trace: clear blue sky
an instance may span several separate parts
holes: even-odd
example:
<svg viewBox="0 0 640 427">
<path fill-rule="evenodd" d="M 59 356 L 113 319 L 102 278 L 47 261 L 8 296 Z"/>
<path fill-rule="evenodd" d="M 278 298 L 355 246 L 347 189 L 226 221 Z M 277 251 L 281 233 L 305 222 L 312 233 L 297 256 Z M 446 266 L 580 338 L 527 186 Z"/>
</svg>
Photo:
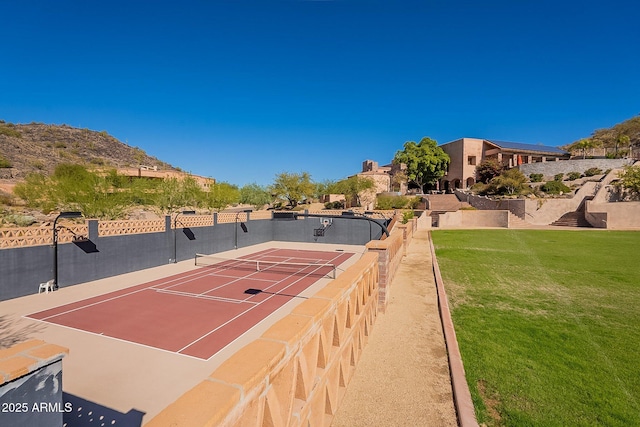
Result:
<svg viewBox="0 0 640 427">
<path fill-rule="evenodd" d="M 189 172 L 240 185 L 255 182 L 266 186 L 281 172 L 309 172 L 315 181 L 337 180 L 360 171 L 363 159 L 388 164 L 405 142 L 428 136 L 442 143 L 465 136 L 559 146 L 590 135 L 593 130 L 614 125 L 640 113 L 640 4 L 636 0 L 618 1 L 508 0 L 465 1 L 429 0 L 339 0 L 331 1 L 273 0 L 91 1 L 1 0 L 0 119 L 15 123 L 44 122 L 101 130 Z"/>
</svg>

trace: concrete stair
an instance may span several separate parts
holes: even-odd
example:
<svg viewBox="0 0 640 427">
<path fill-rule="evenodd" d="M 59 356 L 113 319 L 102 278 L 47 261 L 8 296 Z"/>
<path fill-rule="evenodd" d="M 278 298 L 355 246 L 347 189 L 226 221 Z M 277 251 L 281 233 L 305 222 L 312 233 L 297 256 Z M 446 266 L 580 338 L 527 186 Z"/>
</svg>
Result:
<svg viewBox="0 0 640 427">
<path fill-rule="evenodd" d="M 585 215 L 584 211 L 576 211 L 572 212 L 569 212 L 565 214 L 557 220 L 550 225 L 554 226 L 575 227 L 592 227 L 592 225 L 585 219 Z"/>
<path fill-rule="evenodd" d="M 469 207 L 468 203 L 459 201 L 456 195 L 452 194 L 442 194 L 440 195 L 429 195 L 426 197 L 428 201 L 428 209 L 434 211 L 447 212 L 452 211 L 456 211 L 465 205 Z"/>
<path fill-rule="evenodd" d="M 426 197 L 428 201 L 427 205 L 432 219 L 432 227 L 438 227 L 438 215 L 448 212 L 454 212 L 462 208 L 472 206 L 468 203 L 459 201 L 455 194 L 439 194 L 437 195 L 429 195 Z"/>
<path fill-rule="evenodd" d="M 509 212 L 509 228 L 522 229 L 533 228 L 532 224 L 529 223 L 519 217 L 511 212 Z"/>
</svg>

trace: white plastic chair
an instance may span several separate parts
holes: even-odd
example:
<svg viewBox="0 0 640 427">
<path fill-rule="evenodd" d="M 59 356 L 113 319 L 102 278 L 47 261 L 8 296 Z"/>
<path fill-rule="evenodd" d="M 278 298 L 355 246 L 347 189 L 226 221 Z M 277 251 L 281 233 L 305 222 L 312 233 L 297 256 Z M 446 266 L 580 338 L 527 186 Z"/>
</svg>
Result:
<svg viewBox="0 0 640 427">
<path fill-rule="evenodd" d="M 46 294 L 47 293 L 51 290 L 52 292 L 54 289 L 54 279 L 52 279 L 44 283 L 40 283 L 39 288 L 39 293 L 42 293 L 43 290 Z"/>
</svg>

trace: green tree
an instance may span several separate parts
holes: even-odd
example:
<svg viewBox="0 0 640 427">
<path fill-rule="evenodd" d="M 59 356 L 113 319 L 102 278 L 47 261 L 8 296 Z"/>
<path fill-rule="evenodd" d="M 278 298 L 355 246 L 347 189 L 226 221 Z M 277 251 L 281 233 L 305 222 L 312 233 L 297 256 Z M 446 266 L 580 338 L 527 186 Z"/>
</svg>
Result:
<svg viewBox="0 0 640 427">
<path fill-rule="evenodd" d="M 511 195 L 519 193 L 526 188 L 527 177 L 519 170 L 515 168 L 504 171 L 501 175 L 491 179 L 490 186 L 495 194 L 507 194 Z"/>
<path fill-rule="evenodd" d="M 640 198 L 640 166 L 625 166 L 623 170 L 619 175 L 618 185 L 630 192 L 632 198 L 636 199 Z"/>
<path fill-rule="evenodd" d="M 271 203 L 271 196 L 268 190 L 261 186 L 256 183 L 252 183 L 244 186 L 240 188 L 240 196 L 239 201 L 243 204 L 248 204 L 253 206 L 255 210 L 259 210 L 265 205 Z"/>
<path fill-rule="evenodd" d="M 284 172 L 277 175 L 271 189 L 271 193 L 276 197 L 288 201 L 288 203 L 292 208 L 296 207 L 301 200 L 313 197 L 315 190 L 315 186 L 311 179 L 310 174 L 306 172 L 298 173 L 290 173 Z"/>
<path fill-rule="evenodd" d="M 170 177 L 162 180 L 160 184 L 157 188 L 156 199 L 156 206 L 164 213 L 170 213 L 175 211 L 178 207 L 183 206 L 184 199 L 182 195 L 180 181 L 174 177 Z"/>
<path fill-rule="evenodd" d="M 115 173 L 104 176 L 88 170 L 84 166 L 76 164 L 61 164 L 56 167 L 52 176 L 53 186 L 58 207 L 65 210 L 79 210 L 87 217 L 91 218 L 114 219 L 120 217 L 129 204 L 127 194 L 114 186 L 114 182 L 122 183 Z"/>
<path fill-rule="evenodd" d="M 241 193 L 237 186 L 231 184 L 226 182 L 219 182 L 210 187 L 209 191 L 206 195 L 205 203 L 207 208 L 219 211 L 223 210 L 228 206 L 239 202 L 241 197 Z"/>
<path fill-rule="evenodd" d="M 338 194 L 344 194 L 347 200 L 356 200 L 356 206 L 361 206 L 361 197 L 363 193 L 374 188 L 375 186 L 373 179 L 356 175 L 340 181 L 336 183 L 335 188 Z"/>
<path fill-rule="evenodd" d="M 336 194 L 335 187 L 337 182 L 333 180 L 327 180 L 315 183 L 314 197 L 319 199 L 326 195 L 331 194 Z"/>
<path fill-rule="evenodd" d="M 32 173 L 27 175 L 24 181 L 17 184 L 14 188 L 14 194 L 26 202 L 26 205 L 33 208 L 40 209 L 46 214 L 56 209 L 57 204 L 57 200 L 51 179 L 41 173 Z"/>
<path fill-rule="evenodd" d="M 181 190 L 183 198 L 183 205 L 185 206 L 198 207 L 203 205 L 205 201 L 206 197 L 205 191 L 203 189 L 193 176 L 185 176 L 180 182 L 181 186 Z"/>
<path fill-rule="evenodd" d="M 445 173 L 450 162 L 449 156 L 438 146 L 436 141 L 424 136 L 418 144 L 413 141 L 409 141 L 404 144 L 404 150 L 396 152 L 393 161 L 394 164 L 404 163 L 407 167 L 406 172 L 408 179 L 416 185 L 422 190 L 428 184 L 432 184 L 442 177 Z"/>
<path fill-rule="evenodd" d="M 619 134 L 617 138 L 615 139 L 614 150 L 614 157 L 618 159 L 619 151 L 618 153 L 619 147 L 629 147 L 630 143 L 630 139 L 629 136 L 623 134 Z M 623 151 L 624 154 L 628 153 L 628 149 Z"/>
<path fill-rule="evenodd" d="M 496 159 L 489 159 L 480 163 L 476 168 L 476 174 L 478 181 L 487 184 L 495 177 L 500 175 L 503 170 L 502 164 L 501 166 Z"/>
</svg>

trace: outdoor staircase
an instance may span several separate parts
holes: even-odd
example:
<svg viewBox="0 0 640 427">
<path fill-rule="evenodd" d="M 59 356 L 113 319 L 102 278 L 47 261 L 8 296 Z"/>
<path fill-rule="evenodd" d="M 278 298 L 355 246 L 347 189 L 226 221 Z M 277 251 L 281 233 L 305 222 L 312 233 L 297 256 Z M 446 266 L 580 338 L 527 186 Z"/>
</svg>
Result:
<svg viewBox="0 0 640 427">
<path fill-rule="evenodd" d="M 509 212 L 509 228 L 521 229 L 532 228 L 532 225 L 511 212 Z"/>
<path fill-rule="evenodd" d="M 550 225 L 554 226 L 575 227 L 592 227 L 592 225 L 586 220 L 584 211 L 575 211 L 573 212 L 569 212 L 565 214 L 557 220 Z"/>
<path fill-rule="evenodd" d="M 432 219 L 432 227 L 438 227 L 438 221 L 439 215 L 448 212 L 454 212 L 462 208 L 471 206 L 466 202 L 461 202 L 455 194 L 436 194 L 436 195 L 427 195 L 428 203 L 428 208 L 430 211 L 430 215 Z"/>
<path fill-rule="evenodd" d="M 592 228 L 593 226 L 586 220 L 585 215 L 585 211 L 586 201 L 594 199 L 592 195 L 584 197 L 576 211 L 568 212 L 563 215 L 557 220 L 550 224 L 553 226 L 578 227 Z"/>
</svg>

